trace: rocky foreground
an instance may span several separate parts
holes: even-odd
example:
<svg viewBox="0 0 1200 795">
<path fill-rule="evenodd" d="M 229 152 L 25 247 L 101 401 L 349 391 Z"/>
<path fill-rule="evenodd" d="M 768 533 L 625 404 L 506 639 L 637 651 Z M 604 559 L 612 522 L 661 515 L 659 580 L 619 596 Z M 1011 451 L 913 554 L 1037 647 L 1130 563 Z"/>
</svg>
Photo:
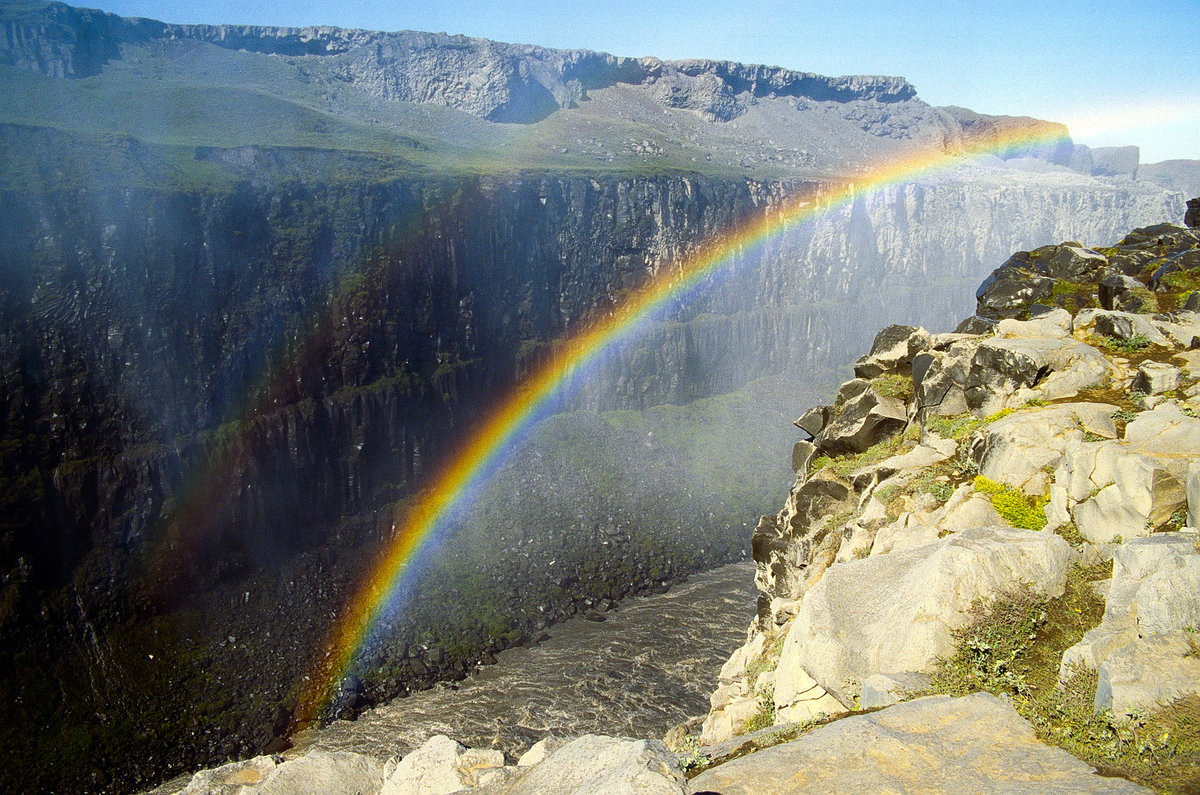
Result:
<svg viewBox="0 0 1200 795">
<path fill-rule="evenodd" d="M 1112 248 L 1090 249 L 1073 242 L 1015 254 L 979 288 L 977 314 L 948 335 L 898 325 L 883 330 L 831 404 L 807 411 L 796 423 L 812 440 L 798 442 L 792 460 L 798 477 L 781 512 L 761 520 L 752 538 L 760 603 L 745 644 L 724 664 L 708 716 L 672 731 L 666 742 L 594 736 L 544 740 L 511 765 L 499 751 L 468 749 L 441 735 L 400 760 L 314 750 L 297 758 L 261 757 L 198 773 L 181 792 L 580 793 L 887 791 L 1124 792 L 1145 789 L 1189 790 L 1200 784 L 1200 540 L 1200 231 L 1167 224 L 1135 231 Z"/>
</svg>

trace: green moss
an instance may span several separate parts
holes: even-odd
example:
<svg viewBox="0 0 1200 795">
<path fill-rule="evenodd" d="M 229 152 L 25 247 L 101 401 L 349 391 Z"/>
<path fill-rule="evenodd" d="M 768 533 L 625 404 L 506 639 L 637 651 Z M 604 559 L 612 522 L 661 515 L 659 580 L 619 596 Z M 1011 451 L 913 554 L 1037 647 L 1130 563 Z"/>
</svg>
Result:
<svg viewBox="0 0 1200 795">
<path fill-rule="evenodd" d="M 876 378 L 871 381 L 871 387 L 880 396 L 896 398 L 907 401 L 913 397 L 913 383 L 911 377 L 900 374 L 887 374 Z"/>
<path fill-rule="evenodd" d="M 926 422 L 926 429 L 945 439 L 961 440 L 982 425 L 983 421 L 969 414 L 950 417 L 940 416 L 929 417 Z"/>
<path fill-rule="evenodd" d="M 1047 523 L 1044 508 L 1046 501 L 1043 499 L 1029 498 L 1021 492 L 1006 485 L 995 482 L 981 475 L 975 478 L 973 484 L 975 490 L 988 495 L 991 499 L 993 506 L 1000 515 L 1013 526 L 1033 531 L 1041 531 Z"/>
</svg>

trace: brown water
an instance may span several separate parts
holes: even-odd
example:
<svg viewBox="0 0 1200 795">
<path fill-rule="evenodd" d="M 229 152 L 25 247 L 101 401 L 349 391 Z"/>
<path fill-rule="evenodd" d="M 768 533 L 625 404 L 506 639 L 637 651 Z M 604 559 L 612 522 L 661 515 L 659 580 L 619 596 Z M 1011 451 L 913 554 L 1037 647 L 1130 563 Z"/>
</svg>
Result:
<svg viewBox="0 0 1200 795">
<path fill-rule="evenodd" d="M 601 623 L 577 618 L 549 628 L 551 638 L 533 647 L 508 650 L 498 655 L 498 664 L 482 668 L 463 682 L 420 692 L 365 713 L 355 722 L 340 721 L 298 739 L 299 749 L 350 750 L 383 758 L 407 754 L 435 734 L 446 734 L 470 747 L 495 747 L 515 756 L 547 733 L 565 737 L 590 733 L 660 739 L 673 725 L 708 711 L 708 694 L 715 688 L 717 673 L 732 651 L 744 642 L 746 629 L 754 614 L 753 563 L 738 563 L 696 576 L 666 594 L 627 599 Z"/>
</svg>

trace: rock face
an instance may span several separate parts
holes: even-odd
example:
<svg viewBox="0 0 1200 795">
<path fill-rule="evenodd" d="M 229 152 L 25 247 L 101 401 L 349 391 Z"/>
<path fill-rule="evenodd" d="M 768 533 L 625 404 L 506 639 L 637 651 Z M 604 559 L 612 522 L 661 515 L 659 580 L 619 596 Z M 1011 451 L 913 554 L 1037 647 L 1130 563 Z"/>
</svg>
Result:
<svg viewBox="0 0 1200 795">
<path fill-rule="evenodd" d="M 853 707 L 864 678 L 879 673 L 929 672 L 938 659 L 949 655 L 953 647 L 952 631 L 966 621 L 967 612 L 975 600 L 992 598 L 1019 582 L 1028 582 L 1035 590 L 1050 596 L 1062 595 L 1071 547 L 1058 536 L 1000 527 L 969 529 L 915 548 L 833 565 L 804 595 L 784 644 L 774 682 L 776 713 L 781 720 L 798 721 L 814 717 L 811 701 L 816 686 L 833 695 L 846 708 Z"/>
<path fill-rule="evenodd" d="M 1189 641 L 1200 624 L 1200 554 L 1195 536 L 1172 533 L 1134 539 L 1115 551 L 1112 580 L 1107 595 L 1103 622 L 1062 655 L 1062 676 L 1064 681 L 1078 665 L 1097 670 L 1099 677 L 1095 703 L 1096 711 L 1124 716 L 1168 703 L 1188 693 L 1200 693 L 1200 664 Z"/>
<path fill-rule="evenodd" d="M 1185 224 L 1190 227 L 1200 227 L 1200 198 L 1195 198 L 1187 200 L 1187 212 L 1185 216 Z"/>
<path fill-rule="evenodd" d="M 846 718 L 810 732 L 796 740 L 759 751 L 708 770 L 690 781 L 688 792 L 757 795 L 827 791 L 848 792 L 1006 792 L 1011 793 L 1150 792 L 1123 779 L 1100 777 L 1087 765 L 1061 749 L 1050 748 L 1036 739 L 1033 728 L 1002 700 L 984 693 L 956 699 L 943 696 L 921 698 L 869 715 Z"/>
</svg>

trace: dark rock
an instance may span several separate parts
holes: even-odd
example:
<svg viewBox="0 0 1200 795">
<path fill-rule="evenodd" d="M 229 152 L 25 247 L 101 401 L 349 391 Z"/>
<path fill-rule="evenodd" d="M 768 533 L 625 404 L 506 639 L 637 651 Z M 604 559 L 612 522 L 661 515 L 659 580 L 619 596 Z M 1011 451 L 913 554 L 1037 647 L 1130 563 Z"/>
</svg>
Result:
<svg viewBox="0 0 1200 795">
<path fill-rule="evenodd" d="M 856 378 L 871 379 L 887 373 L 896 372 L 907 373 L 911 367 L 913 356 L 930 347 L 930 335 L 922 329 L 904 325 L 892 325 L 880 331 L 875 338 L 870 352 L 855 363 L 854 370 Z"/>
<path fill-rule="evenodd" d="M 584 615 L 585 620 L 593 622 L 602 622 L 606 621 L 606 616 L 595 610 L 589 610 Z"/>
<path fill-rule="evenodd" d="M 1123 248 L 1109 254 L 1108 259 L 1110 271 L 1118 272 L 1128 276 L 1138 276 L 1144 271 L 1149 263 L 1156 259 L 1156 253 L 1136 248 Z"/>
<path fill-rule="evenodd" d="M 1107 265 L 1107 258 L 1098 252 L 1081 246 L 1065 244 L 1038 249 L 1039 256 L 1035 260 L 1033 268 L 1037 272 L 1055 279 L 1064 279 L 1072 281 L 1085 281 Z"/>
<path fill-rule="evenodd" d="M 806 412 L 798 419 L 794 421 L 794 425 L 809 434 L 810 437 L 816 437 L 822 430 L 828 422 L 832 413 L 831 407 L 827 406 L 819 406 L 810 409 Z"/>
<path fill-rule="evenodd" d="M 985 279 L 976 292 L 977 306 L 976 315 L 993 319 L 1014 318 L 1022 316 L 1030 305 L 1039 300 L 1050 297 L 1052 293 L 1053 279 L 1033 273 L 1028 253 L 1019 252 Z"/>
<path fill-rule="evenodd" d="M 914 394 L 921 394 L 921 385 L 930 368 L 938 357 L 931 353 L 924 352 L 914 357 L 912 365 L 912 376 L 914 387 Z"/>
<path fill-rule="evenodd" d="M 961 322 L 955 329 L 955 333 L 962 333 L 980 335 L 992 332 L 996 323 L 995 319 L 981 317 L 978 315 L 972 315 Z"/>
<path fill-rule="evenodd" d="M 1200 198 L 1194 198 L 1187 201 L 1187 208 L 1184 219 L 1186 226 L 1194 228 L 1200 227 Z"/>
<path fill-rule="evenodd" d="M 1193 291 L 1187 298 L 1182 307 L 1185 310 L 1197 312 L 1200 312 L 1200 291 Z"/>
<path fill-rule="evenodd" d="M 903 402 L 894 398 L 880 396 L 863 381 L 852 381 L 843 386 L 843 393 L 849 385 L 866 385 L 855 396 L 847 399 L 841 407 L 840 414 L 827 425 L 815 439 L 817 450 L 822 453 L 839 454 L 862 452 L 873 445 L 903 430 L 907 423 L 907 410 Z M 857 390 L 851 389 L 851 395 Z"/>
<path fill-rule="evenodd" d="M 1117 273 L 1110 273 L 1101 280 L 1098 289 L 1098 297 L 1101 307 L 1107 310 L 1137 311 L 1129 307 L 1136 304 L 1140 306 L 1141 302 L 1137 299 L 1137 292 L 1146 288 L 1142 283 L 1131 277 Z"/>
</svg>

